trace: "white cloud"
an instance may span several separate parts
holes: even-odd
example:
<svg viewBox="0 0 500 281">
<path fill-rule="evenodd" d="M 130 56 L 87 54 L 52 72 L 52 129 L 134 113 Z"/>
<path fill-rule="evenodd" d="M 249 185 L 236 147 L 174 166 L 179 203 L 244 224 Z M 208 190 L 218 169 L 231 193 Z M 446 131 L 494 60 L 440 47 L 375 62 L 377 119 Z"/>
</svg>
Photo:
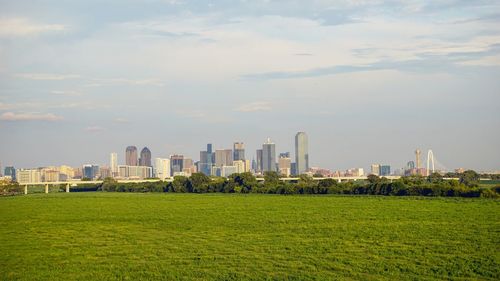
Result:
<svg viewBox="0 0 500 281">
<path fill-rule="evenodd" d="M 16 77 L 25 79 L 36 80 L 59 80 L 74 79 L 82 77 L 80 75 L 70 74 L 63 74 L 43 73 L 19 73 L 14 75 Z"/>
<path fill-rule="evenodd" d="M 62 117 L 51 113 L 41 114 L 43 113 L 23 113 L 5 112 L 0 116 L 0 120 L 7 121 L 58 121 L 63 119 Z"/>
<path fill-rule="evenodd" d="M 60 32 L 68 30 L 67 26 L 59 24 L 54 24 L 36 23 L 24 18 L 9 18 L 7 19 L 0 19 L 0 36 L 26 36 L 33 35 L 50 32 Z"/>
<path fill-rule="evenodd" d="M 252 102 L 254 103 L 245 104 L 237 108 L 235 111 L 244 112 L 253 112 L 264 111 L 268 111 L 272 110 L 272 109 L 271 105 L 267 102 Z"/>
</svg>

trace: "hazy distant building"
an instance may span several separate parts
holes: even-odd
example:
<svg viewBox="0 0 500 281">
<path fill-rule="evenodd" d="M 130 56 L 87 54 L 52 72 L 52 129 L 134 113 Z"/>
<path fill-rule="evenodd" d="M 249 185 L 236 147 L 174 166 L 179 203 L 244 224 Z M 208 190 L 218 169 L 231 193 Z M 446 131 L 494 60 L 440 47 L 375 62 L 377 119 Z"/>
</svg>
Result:
<svg viewBox="0 0 500 281">
<path fill-rule="evenodd" d="M 146 147 L 144 147 L 141 151 L 140 155 L 139 164 L 141 166 L 145 166 L 150 167 L 152 166 L 151 161 L 151 151 Z"/>
<path fill-rule="evenodd" d="M 212 144 L 207 144 L 207 150 L 205 151 L 200 151 L 200 160 L 198 166 L 199 172 L 200 172 L 206 175 L 211 175 L 211 168 L 213 164 L 214 160 L 214 155 L 212 151 Z"/>
<path fill-rule="evenodd" d="M 280 174 L 285 176 L 288 177 L 291 175 L 291 160 L 290 155 L 287 151 L 287 153 L 280 153 L 280 156 L 278 160 L 278 169 Z"/>
<path fill-rule="evenodd" d="M 155 158 L 155 165 L 154 172 L 154 176 L 162 180 L 163 180 L 170 177 L 170 159 L 159 158 Z"/>
<path fill-rule="evenodd" d="M 240 142 L 235 142 L 233 145 L 233 160 L 245 160 L 245 152 L 244 143 Z"/>
<path fill-rule="evenodd" d="M 172 175 L 174 175 L 174 173 L 182 172 L 183 168 L 184 160 L 184 156 L 182 155 L 173 155 L 170 157 L 171 171 Z"/>
<path fill-rule="evenodd" d="M 228 177 L 233 174 L 236 173 L 237 173 L 237 167 L 235 166 L 222 166 L 220 169 L 220 176 L 224 177 Z"/>
<path fill-rule="evenodd" d="M 292 163 L 291 164 L 291 175 L 295 175 L 294 176 L 298 175 L 297 168 L 297 166 L 295 162 L 294 162 Z"/>
<path fill-rule="evenodd" d="M 152 176 L 152 167 L 142 166 L 136 166 L 120 165 L 118 166 L 119 176 L 120 178 L 133 179 L 140 179 L 151 178 Z"/>
<path fill-rule="evenodd" d="M 250 161 L 248 160 L 236 160 L 234 161 L 233 162 L 233 166 L 237 167 L 236 168 L 236 173 L 240 173 L 249 172 L 250 170 Z"/>
<path fill-rule="evenodd" d="M 110 156 L 110 165 L 111 177 L 116 177 L 118 174 L 118 159 L 117 153 L 111 153 Z"/>
<path fill-rule="evenodd" d="M 389 176 L 391 173 L 391 167 L 388 165 L 381 165 L 380 168 L 380 176 Z"/>
<path fill-rule="evenodd" d="M 371 174 L 374 175 L 378 175 L 376 176 L 380 175 L 380 165 L 378 164 L 372 164 L 371 167 Z"/>
<path fill-rule="evenodd" d="M 233 154 L 231 149 L 217 149 L 215 152 L 215 165 L 219 167 L 226 166 L 232 166 L 233 164 Z"/>
<path fill-rule="evenodd" d="M 308 143 L 308 137 L 306 133 L 304 132 L 298 132 L 295 137 L 295 162 L 297 166 L 297 174 L 301 174 L 307 172 L 309 168 L 309 164 Z"/>
<path fill-rule="evenodd" d="M 6 166 L 4 170 L 4 176 L 10 176 L 13 181 L 17 180 L 16 175 L 16 171 L 14 167 L 12 166 Z"/>
<path fill-rule="evenodd" d="M 138 159 L 137 148 L 134 146 L 128 146 L 126 149 L 126 162 L 125 160 L 126 165 L 131 166 L 137 166 L 138 164 Z"/>
<path fill-rule="evenodd" d="M 37 169 L 20 169 L 16 171 L 17 179 L 17 180 L 19 184 L 30 183 L 37 183 L 42 182 L 41 172 Z"/>
<path fill-rule="evenodd" d="M 272 141 L 268 138 L 266 142 L 263 144 L 262 153 L 262 170 L 263 172 L 268 171 L 276 171 L 276 159 L 275 144 L 271 142 Z"/>
<path fill-rule="evenodd" d="M 86 164 L 88 165 L 83 165 L 82 169 L 83 171 L 83 178 L 87 178 L 93 180 L 99 177 L 99 166 L 97 165 Z"/>
<path fill-rule="evenodd" d="M 262 162 L 263 164 L 263 150 L 261 149 L 257 149 L 256 152 L 256 172 L 261 173 L 263 169 Z"/>
</svg>

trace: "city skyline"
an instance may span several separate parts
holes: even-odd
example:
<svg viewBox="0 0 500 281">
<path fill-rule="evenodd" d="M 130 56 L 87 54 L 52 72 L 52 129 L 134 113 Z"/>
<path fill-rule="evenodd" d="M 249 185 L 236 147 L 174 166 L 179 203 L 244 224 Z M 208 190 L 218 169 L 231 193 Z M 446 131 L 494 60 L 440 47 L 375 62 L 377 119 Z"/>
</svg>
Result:
<svg viewBox="0 0 500 281">
<path fill-rule="evenodd" d="M 290 1 L 286 4 L 270 1 L 170 1 L 156 0 L 146 1 L 124 0 L 71 2 L 37 1 L 0 1 L 0 161 L 3 167 L 13 165 L 20 167 L 46 166 L 60 164 L 107 163 L 108 153 L 135 143 L 139 149 L 146 146 L 157 156 L 181 153 L 195 159 L 207 142 L 225 148 L 232 147 L 234 141 L 245 141 L 247 154 L 261 147 L 263 138 L 270 137 L 276 144 L 276 153 L 294 149 L 292 135 L 299 131 L 308 131 L 311 164 L 334 170 L 360 166 L 367 168 L 374 162 L 401 166 L 413 157 L 412 150 L 432 148 L 440 162 L 450 169 L 464 167 L 479 170 L 495 170 L 500 168 L 500 115 L 500 32 L 499 1 L 440 1 Z"/>
</svg>

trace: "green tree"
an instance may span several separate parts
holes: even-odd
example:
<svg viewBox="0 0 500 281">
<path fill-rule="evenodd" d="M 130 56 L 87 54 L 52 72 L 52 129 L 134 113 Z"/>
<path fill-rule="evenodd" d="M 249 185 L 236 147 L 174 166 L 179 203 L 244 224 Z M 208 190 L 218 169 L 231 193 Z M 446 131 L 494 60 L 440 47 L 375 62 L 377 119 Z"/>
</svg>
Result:
<svg viewBox="0 0 500 281">
<path fill-rule="evenodd" d="M 468 170 L 461 174 L 460 173 L 459 182 L 469 187 L 477 187 L 479 182 L 480 177 L 479 174 L 472 170 Z"/>
<path fill-rule="evenodd" d="M 372 174 L 371 174 L 367 176 L 367 179 L 370 184 L 378 183 L 380 180 L 379 176 Z"/>
<path fill-rule="evenodd" d="M 443 178 L 439 173 L 435 172 L 431 174 L 428 177 L 428 181 L 432 183 L 439 183 L 443 182 Z"/>
<path fill-rule="evenodd" d="M 172 191 L 175 192 L 182 192 L 180 193 L 190 192 L 189 187 L 190 189 L 189 180 L 187 177 L 183 176 L 175 176 L 173 181 L 172 184 Z"/>
<path fill-rule="evenodd" d="M 189 179 L 189 190 L 196 193 L 203 193 L 208 191 L 208 184 L 210 183 L 211 179 L 206 175 L 202 173 L 193 173 Z"/>
<path fill-rule="evenodd" d="M 276 185 L 278 184 L 280 180 L 279 175 L 277 172 L 273 171 L 268 171 L 264 172 L 264 179 L 265 185 Z"/>
</svg>

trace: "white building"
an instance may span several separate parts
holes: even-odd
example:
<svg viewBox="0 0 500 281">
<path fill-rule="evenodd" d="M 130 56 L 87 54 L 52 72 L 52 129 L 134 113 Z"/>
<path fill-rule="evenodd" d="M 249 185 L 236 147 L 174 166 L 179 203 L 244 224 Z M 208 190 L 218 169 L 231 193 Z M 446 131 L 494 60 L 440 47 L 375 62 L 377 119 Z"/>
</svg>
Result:
<svg viewBox="0 0 500 281">
<path fill-rule="evenodd" d="M 117 153 L 111 153 L 110 156 L 110 168 L 111 176 L 114 177 L 118 176 L 118 168 Z"/>
<path fill-rule="evenodd" d="M 37 183 L 42 181 L 41 173 L 39 170 L 35 169 L 18 169 L 16 173 L 17 180 L 19 184 L 30 183 Z"/>
<path fill-rule="evenodd" d="M 164 158 L 155 158 L 154 164 L 155 164 L 154 172 L 154 176 L 162 180 L 165 180 L 166 178 L 170 178 L 171 174 L 170 169 L 170 159 Z"/>
</svg>

